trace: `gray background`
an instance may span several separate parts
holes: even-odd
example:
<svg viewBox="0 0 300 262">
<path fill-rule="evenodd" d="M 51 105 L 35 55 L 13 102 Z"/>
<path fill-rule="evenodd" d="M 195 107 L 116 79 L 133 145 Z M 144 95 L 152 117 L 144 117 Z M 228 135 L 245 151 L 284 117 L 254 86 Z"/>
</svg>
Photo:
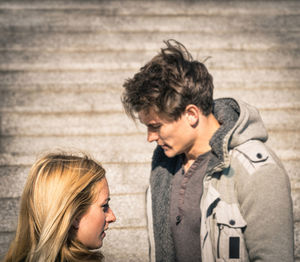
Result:
<svg viewBox="0 0 300 262">
<path fill-rule="evenodd" d="M 146 143 L 145 129 L 139 125 L 135 126 L 124 114 L 120 101 L 123 80 L 130 77 L 164 45 L 162 41 L 171 38 L 179 40 L 189 49 L 195 58 L 202 60 L 211 55 L 206 65 L 214 77 L 215 97 L 230 96 L 243 99 L 259 108 L 270 135 L 269 143 L 276 151 L 283 162 L 290 176 L 294 203 L 296 258 L 300 262 L 300 180 L 299 176 L 300 76 L 300 1 L 98 1 L 16 1 L 0 0 L 0 252 L 3 257 L 16 227 L 19 199 L 30 167 L 40 153 L 59 148 L 88 151 L 106 167 L 111 193 L 111 203 L 118 220 L 112 226 L 106 237 L 103 250 L 108 262 L 129 261 L 148 261 L 148 247 L 146 226 L 144 193 L 148 183 L 152 145 Z"/>
</svg>

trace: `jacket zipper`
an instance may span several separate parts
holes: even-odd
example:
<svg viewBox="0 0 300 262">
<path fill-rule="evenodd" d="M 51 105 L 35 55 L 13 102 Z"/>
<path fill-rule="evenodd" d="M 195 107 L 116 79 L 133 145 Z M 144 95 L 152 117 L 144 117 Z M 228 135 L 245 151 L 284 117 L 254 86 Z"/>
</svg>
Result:
<svg viewBox="0 0 300 262">
<path fill-rule="evenodd" d="M 220 258 L 220 245 L 221 231 L 223 230 L 224 226 L 221 224 L 218 225 L 219 231 L 217 245 L 217 258 Z"/>
</svg>

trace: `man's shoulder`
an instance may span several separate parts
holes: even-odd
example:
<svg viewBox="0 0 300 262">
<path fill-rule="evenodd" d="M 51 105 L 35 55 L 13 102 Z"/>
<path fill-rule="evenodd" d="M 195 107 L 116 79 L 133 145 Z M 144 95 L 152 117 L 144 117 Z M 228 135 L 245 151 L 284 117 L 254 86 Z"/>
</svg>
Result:
<svg viewBox="0 0 300 262">
<path fill-rule="evenodd" d="M 231 153 L 231 164 L 239 163 L 243 167 L 251 174 L 253 173 L 262 167 L 268 165 L 281 165 L 279 159 L 273 157 L 276 156 L 271 151 L 264 142 L 257 140 L 250 140 L 234 148 Z"/>
</svg>

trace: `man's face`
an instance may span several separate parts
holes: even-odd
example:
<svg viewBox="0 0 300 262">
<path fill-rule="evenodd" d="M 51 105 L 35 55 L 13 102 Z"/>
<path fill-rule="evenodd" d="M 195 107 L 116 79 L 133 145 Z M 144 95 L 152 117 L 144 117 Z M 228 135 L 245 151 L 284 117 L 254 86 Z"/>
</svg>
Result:
<svg viewBox="0 0 300 262">
<path fill-rule="evenodd" d="M 148 111 L 143 110 L 138 113 L 139 120 L 142 124 L 146 125 L 147 129 L 147 138 L 148 142 L 156 141 L 159 146 L 161 146 L 165 153 L 169 157 L 174 157 L 174 156 L 182 153 L 186 153 L 190 150 L 194 143 L 193 137 L 193 129 L 190 124 L 185 114 L 184 114 L 177 120 L 169 120 L 163 116 L 159 115 L 152 109 Z"/>
</svg>

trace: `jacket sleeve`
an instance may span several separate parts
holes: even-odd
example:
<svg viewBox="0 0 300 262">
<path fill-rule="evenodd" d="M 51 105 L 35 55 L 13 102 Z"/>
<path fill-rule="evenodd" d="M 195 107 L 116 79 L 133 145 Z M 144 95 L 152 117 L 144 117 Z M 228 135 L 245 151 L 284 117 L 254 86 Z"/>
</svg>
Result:
<svg viewBox="0 0 300 262">
<path fill-rule="evenodd" d="M 256 262 L 260 261 L 287 262 L 294 261 L 294 246 L 293 223 L 293 218 L 291 194 L 289 179 L 284 169 L 274 154 L 273 157 L 263 145 L 254 147 L 254 151 L 249 150 L 240 158 L 243 171 L 238 182 L 238 196 L 242 214 L 247 223 L 247 226 L 244 233 L 250 261 Z"/>
</svg>

